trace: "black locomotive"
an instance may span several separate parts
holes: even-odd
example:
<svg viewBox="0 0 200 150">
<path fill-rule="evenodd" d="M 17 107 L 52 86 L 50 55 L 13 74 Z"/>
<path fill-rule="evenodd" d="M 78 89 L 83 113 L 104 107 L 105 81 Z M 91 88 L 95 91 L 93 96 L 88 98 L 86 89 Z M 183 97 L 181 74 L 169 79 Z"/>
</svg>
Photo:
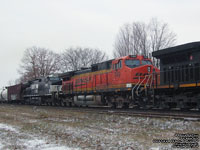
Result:
<svg viewBox="0 0 200 150">
<path fill-rule="evenodd" d="M 153 57 L 155 57 L 160 60 L 160 83 L 155 90 L 155 96 L 157 97 L 156 102 L 158 102 L 160 107 L 169 108 L 175 107 L 184 109 L 199 108 L 200 108 L 200 42 L 192 42 L 194 43 L 190 43 L 177 46 L 157 51 L 152 53 Z"/>
</svg>

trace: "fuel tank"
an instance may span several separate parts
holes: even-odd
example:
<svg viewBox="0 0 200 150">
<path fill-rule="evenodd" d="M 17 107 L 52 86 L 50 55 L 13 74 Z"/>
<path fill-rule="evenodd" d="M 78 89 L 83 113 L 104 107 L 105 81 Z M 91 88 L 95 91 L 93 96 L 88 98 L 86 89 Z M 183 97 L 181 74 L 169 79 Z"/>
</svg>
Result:
<svg viewBox="0 0 200 150">
<path fill-rule="evenodd" d="M 81 95 L 77 96 L 74 96 L 74 103 L 79 106 L 96 106 L 103 105 L 101 99 L 101 95 Z"/>
</svg>

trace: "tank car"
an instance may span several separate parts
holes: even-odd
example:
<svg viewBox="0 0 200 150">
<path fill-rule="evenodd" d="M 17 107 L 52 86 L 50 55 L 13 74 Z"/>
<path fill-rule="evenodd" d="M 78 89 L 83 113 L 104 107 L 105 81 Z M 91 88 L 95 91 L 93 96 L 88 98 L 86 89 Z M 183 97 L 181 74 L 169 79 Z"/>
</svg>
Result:
<svg viewBox="0 0 200 150">
<path fill-rule="evenodd" d="M 8 99 L 7 94 L 7 89 L 5 88 L 3 88 L 0 93 L 0 102 L 7 102 Z"/>
</svg>

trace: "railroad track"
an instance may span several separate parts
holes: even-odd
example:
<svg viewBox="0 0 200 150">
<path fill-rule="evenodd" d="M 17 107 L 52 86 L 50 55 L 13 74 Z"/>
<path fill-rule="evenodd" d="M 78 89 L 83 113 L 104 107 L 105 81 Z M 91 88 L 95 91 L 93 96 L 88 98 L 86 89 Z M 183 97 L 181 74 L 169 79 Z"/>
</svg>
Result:
<svg viewBox="0 0 200 150">
<path fill-rule="evenodd" d="M 83 112 L 92 113 L 104 114 L 115 115 L 122 115 L 138 117 L 143 117 L 160 118 L 179 119 L 185 120 L 196 121 L 200 121 L 200 111 L 194 111 L 196 110 L 190 111 L 172 110 L 164 110 L 154 109 L 150 110 L 134 109 L 112 109 L 108 107 L 70 107 L 52 106 L 42 106 L 24 105 L 17 105 L 16 103 L 17 106 L 26 106 L 35 107 L 38 109 L 61 109 L 67 111 Z M 10 104 L 1 104 L 2 105 L 10 105 Z M 15 104 L 11 104 L 12 105 L 16 105 Z"/>
<path fill-rule="evenodd" d="M 113 113 L 121 115 L 125 115 L 139 117 L 144 117 L 159 118 L 163 118 L 178 119 L 188 120 L 195 121 L 200 121 L 200 114 L 187 113 L 182 112 L 176 113 L 166 112 L 150 111 L 146 111 L 144 112 L 140 111 L 138 112 L 135 111 L 131 112 L 110 112 Z"/>
<path fill-rule="evenodd" d="M 200 121 L 200 112 L 195 110 L 191 111 L 172 110 L 161 110 L 157 109 L 151 110 L 133 109 L 112 109 L 108 107 L 95 107 L 97 108 L 90 107 L 88 108 L 84 107 L 78 108 L 80 107 L 61 107 L 57 106 L 59 107 L 50 107 L 52 108 L 59 109 L 63 109 L 69 111 L 83 112 L 92 113 L 106 114 L 113 115 L 122 115 L 138 117 L 143 117 L 160 118 L 179 119 L 185 120 L 196 121 Z"/>
<path fill-rule="evenodd" d="M 187 120 L 196 121 L 200 121 L 200 112 L 196 112 L 196 111 L 191 112 L 187 111 L 187 112 L 176 111 L 172 111 L 154 110 L 130 110 L 132 109 L 124 110 L 120 110 L 116 109 L 114 110 L 102 110 L 98 111 L 98 113 L 103 114 L 107 114 L 114 115 L 112 114 L 118 115 L 122 115 L 138 117 L 144 117 L 159 118 L 163 118 L 178 119 Z M 91 109 L 87 109 L 85 110 L 81 110 L 79 111 L 95 112 Z M 95 111 L 97 111 L 96 109 Z"/>
</svg>

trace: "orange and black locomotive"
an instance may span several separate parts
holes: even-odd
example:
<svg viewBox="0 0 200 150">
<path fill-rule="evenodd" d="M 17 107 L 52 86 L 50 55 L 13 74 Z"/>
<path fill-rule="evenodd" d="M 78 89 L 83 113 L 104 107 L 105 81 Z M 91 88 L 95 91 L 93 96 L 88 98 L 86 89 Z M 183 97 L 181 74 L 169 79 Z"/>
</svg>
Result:
<svg viewBox="0 0 200 150">
<path fill-rule="evenodd" d="M 153 81 L 153 71 L 158 73 L 160 71 L 155 67 L 154 67 L 151 60 L 144 56 L 132 55 L 127 56 L 93 65 L 89 68 L 83 69 L 79 71 L 76 71 L 63 74 L 62 91 L 64 96 L 63 100 L 66 104 L 69 100 L 72 104 L 72 99 L 75 104 L 80 106 L 83 105 L 87 106 L 90 105 L 100 105 L 98 104 L 106 105 L 110 105 L 114 107 L 127 107 L 131 104 L 138 103 L 140 102 L 135 98 L 138 97 L 142 98 L 142 94 L 144 94 L 145 90 Z M 137 91 L 137 95 L 135 94 Z"/>
</svg>

